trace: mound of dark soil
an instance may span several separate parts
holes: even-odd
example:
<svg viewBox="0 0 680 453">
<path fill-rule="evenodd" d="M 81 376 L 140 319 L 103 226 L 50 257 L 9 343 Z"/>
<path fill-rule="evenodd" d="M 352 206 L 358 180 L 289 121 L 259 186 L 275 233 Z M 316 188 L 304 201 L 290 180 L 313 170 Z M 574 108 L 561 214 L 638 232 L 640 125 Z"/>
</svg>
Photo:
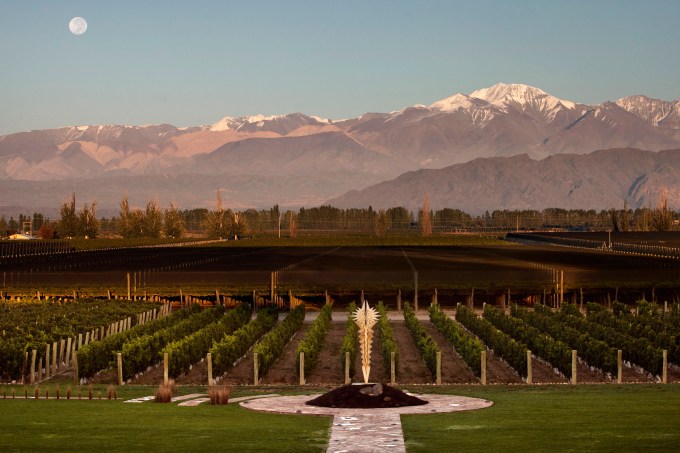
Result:
<svg viewBox="0 0 680 453">
<path fill-rule="evenodd" d="M 358 385 L 345 385 L 324 394 L 307 402 L 307 405 L 326 407 L 345 408 L 389 408 L 422 405 L 427 404 L 428 402 L 407 394 L 400 390 L 383 384 L 362 384 Z"/>
</svg>

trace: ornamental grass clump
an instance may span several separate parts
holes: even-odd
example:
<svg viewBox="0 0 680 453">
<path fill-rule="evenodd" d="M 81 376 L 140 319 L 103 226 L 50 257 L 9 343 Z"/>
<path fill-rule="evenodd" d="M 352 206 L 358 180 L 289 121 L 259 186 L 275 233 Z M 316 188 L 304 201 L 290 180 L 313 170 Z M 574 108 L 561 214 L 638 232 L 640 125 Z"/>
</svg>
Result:
<svg viewBox="0 0 680 453">
<path fill-rule="evenodd" d="M 115 386 L 114 385 L 110 385 L 108 386 L 107 387 L 107 399 L 111 400 L 112 399 L 117 400 L 117 391 Z"/>
<path fill-rule="evenodd" d="M 210 387 L 208 393 L 210 400 L 211 405 L 220 405 L 227 404 L 231 393 L 231 387 L 227 385 L 214 385 Z"/>
<path fill-rule="evenodd" d="M 175 382 L 171 379 L 166 383 L 160 384 L 155 394 L 155 401 L 162 403 L 167 403 L 171 402 L 172 397 L 175 392 Z"/>
</svg>

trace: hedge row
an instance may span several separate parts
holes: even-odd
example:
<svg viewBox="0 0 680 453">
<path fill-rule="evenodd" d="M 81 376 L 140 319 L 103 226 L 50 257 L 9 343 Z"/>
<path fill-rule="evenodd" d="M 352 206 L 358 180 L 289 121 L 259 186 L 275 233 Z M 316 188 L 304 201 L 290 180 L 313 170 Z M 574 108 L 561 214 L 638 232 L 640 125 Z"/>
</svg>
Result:
<svg viewBox="0 0 680 453">
<path fill-rule="evenodd" d="M 456 313 L 456 319 L 469 330 L 480 338 L 487 346 L 493 350 L 495 354 L 501 357 L 523 377 L 527 377 L 527 348 L 525 344 L 514 340 L 509 336 L 496 328 L 488 321 L 479 317 L 470 309 L 464 306 L 458 306 Z"/>
<path fill-rule="evenodd" d="M 255 347 L 253 352 L 258 354 L 258 361 L 260 377 L 267 373 L 274 362 L 281 354 L 285 346 L 290 340 L 295 332 L 299 330 L 304 322 L 305 314 L 305 306 L 301 304 L 291 311 L 285 319 L 275 328 L 264 336 L 260 342 Z"/>
<path fill-rule="evenodd" d="M 437 344 L 427 332 L 422 324 L 417 318 L 415 312 L 409 303 L 405 302 L 403 312 L 406 326 L 409 330 L 420 352 L 427 367 L 434 378 L 436 378 L 437 366 L 437 354 L 441 351 Z"/>
<path fill-rule="evenodd" d="M 358 326 L 352 318 L 353 313 L 356 311 L 357 307 L 355 302 L 350 302 L 348 309 L 348 319 L 346 323 L 346 332 L 343 338 L 340 349 L 342 368 L 344 371 L 346 366 L 345 361 L 347 352 L 349 352 L 349 370 L 350 376 L 354 376 L 355 370 L 356 357 L 358 349 Z"/>
<path fill-rule="evenodd" d="M 522 319 L 529 324 L 548 334 L 555 339 L 563 342 L 573 349 L 578 351 L 579 356 L 583 358 L 589 365 L 599 368 L 604 371 L 613 374 L 617 372 L 617 351 L 611 348 L 604 342 L 596 339 L 587 334 L 568 326 L 552 317 L 550 309 L 537 304 L 533 312 L 516 306 L 512 306 L 511 311 L 511 316 Z"/>
<path fill-rule="evenodd" d="M 432 305 L 429 311 L 431 321 L 437 330 L 446 338 L 456 351 L 478 377 L 481 373 L 481 354 L 484 349 L 484 345 L 479 339 L 475 338 L 462 328 L 457 323 L 442 312 L 438 306 Z"/>
<path fill-rule="evenodd" d="M 162 350 L 169 343 L 182 338 L 210 324 L 223 315 L 225 310 L 222 305 L 205 310 L 166 328 L 147 335 L 139 336 L 125 343 L 122 348 L 123 362 L 123 378 L 126 380 L 133 377 L 136 373 L 143 371 L 163 359 Z"/>
<path fill-rule="evenodd" d="M 274 306 L 269 306 L 260 309 L 256 318 L 230 335 L 225 336 L 222 340 L 214 344 L 210 350 L 213 362 L 213 370 L 216 375 L 221 375 L 230 367 L 234 365 L 250 348 L 259 338 L 274 327 L 278 319 L 278 309 Z"/>
<path fill-rule="evenodd" d="M 582 332 L 589 334 L 592 337 L 605 342 L 609 346 L 613 348 L 622 350 L 622 354 L 624 359 L 640 366 L 647 371 L 659 376 L 662 372 L 662 350 L 654 346 L 651 341 L 645 338 L 636 338 L 621 332 L 615 328 L 609 327 L 589 320 L 582 317 L 578 313 L 574 314 L 573 310 L 567 309 L 567 311 L 552 315 L 559 321 Z"/>
<path fill-rule="evenodd" d="M 376 307 L 379 317 L 377 324 L 378 330 L 381 340 L 382 347 L 383 363 L 386 376 L 391 376 L 391 355 L 394 351 L 395 359 L 395 379 L 398 372 L 399 354 L 398 349 L 393 336 L 393 330 L 390 324 L 385 307 L 381 300 Z"/>
<path fill-rule="evenodd" d="M 191 307 L 174 312 L 168 316 L 150 321 L 142 325 L 135 326 L 129 330 L 119 333 L 111 335 L 101 340 L 92 342 L 81 347 L 77 352 L 78 366 L 78 372 L 80 377 L 89 378 L 99 371 L 108 367 L 114 362 L 116 353 L 121 351 L 125 343 L 133 340 L 138 337 L 152 334 L 160 330 L 165 329 L 199 312 L 201 308 L 197 305 L 192 305 Z"/>
<path fill-rule="evenodd" d="M 321 309 L 319 315 L 310 328 L 302 341 L 298 345 L 296 352 L 296 369 L 299 375 L 300 363 L 300 353 L 304 353 L 304 369 L 305 375 L 308 375 L 315 367 L 328 330 L 330 328 L 332 319 L 332 304 L 328 303 Z"/>
<path fill-rule="evenodd" d="M 516 340 L 526 344 L 532 352 L 549 362 L 566 376 L 570 376 L 571 372 L 571 348 L 566 344 L 560 341 L 557 341 L 547 334 L 534 327 L 529 325 L 521 319 L 506 316 L 504 312 L 496 307 L 487 304 L 484 309 L 484 318 L 496 327 Z"/>
<path fill-rule="evenodd" d="M 251 316 L 251 309 L 249 305 L 245 304 L 239 304 L 220 319 L 197 331 L 185 337 L 167 344 L 161 354 L 168 353 L 169 369 L 169 375 L 175 377 L 181 374 L 189 371 L 192 365 L 200 361 L 210 349 L 214 342 L 219 341 L 225 336 L 230 334 L 247 323 Z"/>
</svg>

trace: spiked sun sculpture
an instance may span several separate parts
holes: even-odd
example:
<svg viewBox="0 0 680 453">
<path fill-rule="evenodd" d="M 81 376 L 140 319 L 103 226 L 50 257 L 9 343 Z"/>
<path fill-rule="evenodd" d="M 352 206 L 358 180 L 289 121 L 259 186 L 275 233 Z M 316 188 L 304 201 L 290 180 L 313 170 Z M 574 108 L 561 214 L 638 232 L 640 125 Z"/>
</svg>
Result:
<svg viewBox="0 0 680 453">
<path fill-rule="evenodd" d="M 373 327 L 377 322 L 379 315 L 374 308 L 369 307 L 364 299 L 362 306 L 355 311 L 352 316 L 359 329 L 359 339 L 361 351 L 362 363 L 362 371 L 365 383 L 369 382 L 371 352 Z"/>
</svg>

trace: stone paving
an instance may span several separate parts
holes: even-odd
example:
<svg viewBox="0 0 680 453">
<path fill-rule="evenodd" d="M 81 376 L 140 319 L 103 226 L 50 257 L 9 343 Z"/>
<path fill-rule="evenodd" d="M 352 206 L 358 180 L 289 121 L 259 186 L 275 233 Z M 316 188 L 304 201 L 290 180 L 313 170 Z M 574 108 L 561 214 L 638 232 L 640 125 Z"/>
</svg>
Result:
<svg viewBox="0 0 680 453">
<path fill-rule="evenodd" d="M 443 413 L 481 409 L 493 405 L 491 401 L 469 397 L 425 394 L 416 396 L 427 401 L 427 405 L 396 408 L 372 409 L 346 409 L 309 406 L 304 403 L 318 395 L 289 396 L 243 401 L 240 406 L 251 410 L 289 414 L 333 416 L 333 423 L 327 453 L 356 452 L 382 452 L 389 448 L 391 452 L 406 452 L 400 418 L 401 414 L 422 414 Z"/>
</svg>

